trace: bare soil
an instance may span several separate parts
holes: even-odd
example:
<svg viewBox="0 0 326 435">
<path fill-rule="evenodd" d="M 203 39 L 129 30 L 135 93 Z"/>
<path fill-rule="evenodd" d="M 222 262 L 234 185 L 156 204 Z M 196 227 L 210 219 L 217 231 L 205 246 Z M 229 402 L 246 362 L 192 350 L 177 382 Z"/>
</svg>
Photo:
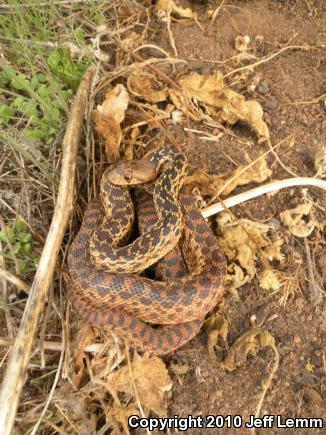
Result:
<svg viewBox="0 0 326 435">
<path fill-rule="evenodd" d="M 231 1 L 222 7 L 210 31 L 204 34 L 195 23 L 173 23 L 171 28 L 179 56 L 189 61 L 190 69 L 205 72 L 218 68 L 217 62 L 234 55 L 234 40 L 239 35 L 248 35 L 260 55 L 277 52 L 285 45 L 316 47 L 308 50 L 290 50 L 259 66 L 256 71 L 265 87 L 252 92 L 238 88 L 243 94 L 260 102 L 265 108 L 264 118 L 269 127 L 273 144 L 291 134 L 294 139 L 293 146 L 281 146 L 278 155 L 286 167 L 299 176 L 311 176 L 315 174 L 314 155 L 326 142 L 325 101 L 315 102 L 311 101 L 325 92 L 326 76 L 325 53 L 317 47 L 325 38 L 326 8 L 323 2 L 285 1 Z M 229 345 L 250 327 L 250 316 L 264 317 L 263 325 L 275 338 L 280 355 L 280 365 L 264 401 L 261 414 L 281 415 L 287 417 L 326 417 L 325 363 L 326 315 L 325 306 L 314 307 L 309 300 L 308 273 L 305 266 L 299 276 L 300 287 L 292 289 L 293 293 L 285 304 L 280 304 L 280 294 L 273 295 L 259 288 L 257 283 L 244 286 L 239 291 L 239 301 L 227 294 L 222 312 L 229 322 Z M 254 414 L 264 378 L 268 375 L 274 355 L 270 350 L 261 351 L 232 373 L 224 372 L 209 360 L 205 344 L 205 334 L 203 333 L 165 361 L 169 364 L 176 363 L 188 367 L 187 373 L 173 376 L 174 386 L 169 405 L 169 416 L 206 415 L 241 415 L 245 421 Z M 225 134 L 218 143 L 199 140 L 194 136 L 188 137 L 176 134 L 177 139 L 187 153 L 194 168 L 200 166 L 214 173 L 235 169 L 236 165 L 255 159 L 262 149 L 260 144 L 245 145 Z M 233 210 L 237 217 L 266 221 L 286 209 L 299 204 L 302 193 L 300 189 L 284 190 L 273 196 L 252 201 Z M 325 278 L 325 241 L 315 240 L 312 236 L 310 243 L 316 273 Z M 289 253 L 297 253 L 307 265 L 303 239 L 291 237 L 285 250 Z M 183 1 L 181 5 L 192 7 L 202 18 L 214 2 L 189 2 Z M 292 177 L 270 156 L 268 161 L 273 169 L 273 179 Z M 324 192 L 313 190 L 313 196 L 325 205 Z M 243 138 L 248 134 L 243 127 L 235 127 L 234 131 Z M 278 433 L 276 428 L 265 431 L 258 429 L 258 433 Z M 237 429 L 236 434 L 248 433 L 248 429 Z M 311 432 L 305 428 L 295 433 L 306 434 Z M 211 433 L 226 433 L 228 429 L 216 430 Z M 165 40 L 168 47 L 167 35 L 161 35 L 161 42 Z M 289 273 L 294 273 L 293 264 L 287 269 Z M 326 433 L 324 428 L 313 433 Z M 194 429 L 188 433 L 199 433 Z"/>
</svg>

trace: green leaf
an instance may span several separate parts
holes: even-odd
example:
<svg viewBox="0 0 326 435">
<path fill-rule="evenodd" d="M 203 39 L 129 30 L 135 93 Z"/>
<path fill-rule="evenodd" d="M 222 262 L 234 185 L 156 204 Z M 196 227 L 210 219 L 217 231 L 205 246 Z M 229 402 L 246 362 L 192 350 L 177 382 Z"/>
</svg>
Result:
<svg viewBox="0 0 326 435">
<path fill-rule="evenodd" d="M 16 254 L 19 252 L 20 252 L 22 246 L 20 242 L 16 242 L 13 249 L 13 253 Z"/>
<path fill-rule="evenodd" d="M 22 252 L 26 255 L 30 255 L 31 251 L 31 244 L 29 243 L 24 243 L 22 246 Z"/>
<path fill-rule="evenodd" d="M 75 29 L 75 37 L 78 43 L 79 42 L 80 44 L 84 43 L 84 33 L 82 29 L 78 27 L 78 28 Z"/>
<path fill-rule="evenodd" d="M 32 234 L 27 232 L 21 232 L 19 235 L 19 239 L 22 243 L 26 243 L 30 241 L 32 237 Z"/>
<path fill-rule="evenodd" d="M 38 111 L 36 103 L 32 100 L 25 99 L 25 98 L 21 96 L 17 96 L 13 102 L 13 106 L 20 112 L 25 116 L 26 116 L 33 119 L 34 120 L 38 118 Z"/>
<path fill-rule="evenodd" d="M 24 221 L 20 218 L 18 217 L 15 223 L 15 227 L 17 230 L 21 230 L 25 229 L 26 226 L 25 225 Z"/>
<path fill-rule="evenodd" d="M 30 83 L 23 74 L 20 74 L 13 78 L 12 77 L 11 83 L 13 87 L 19 90 L 25 90 L 27 91 L 31 89 Z"/>
<path fill-rule="evenodd" d="M 46 75 L 42 73 L 38 73 L 37 76 L 38 81 L 41 83 L 46 83 L 48 80 Z"/>
<path fill-rule="evenodd" d="M 40 129 L 26 129 L 25 131 L 25 135 L 28 139 L 35 140 L 42 139 L 47 136 L 48 133 L 47 133 Z"/>
<path fill-rule="evenodd" d="M 31 79 L 30 84 L 30 85 L 33 90 L 37 90 L 35 89 L 39 86 L 39 82 L 37 76 L 35 76 Z"/>
<path fill-rule="evenodd" d="M 6 229 L 7 233 L 7 236 L 10 242 L 10 243 L 14 243 L 15 241 L 15 232 L 13 228 L 8 228 Z"/>
<path fill-rule="evenodd" d="M 7 66 L 3 66 L 3 73 L 4 77 L 5 77 L 9 80 L 11 80 L 17 76 L 16 72 L 11 66 L 5 65 Z"/>
<path fill-rule="evenodd" d="M 50 91 L 49 87 L 44 84 L 43 84 L 38 88 L 38 92 L 41 97 L 48 97 L 51 91 Z"/>
<path fill-rule="evenodd" d="M 20 260 L 22 259 L 18 260 L 18 268 L 20 273 L 21 273 L 25 272 L 27 267 L 28 261 L 29 260 Z"/>
<path fill-rule="evenodd" d="M 15 112 L 12 107 L 5 104 L 1 102 L 0 103 L 0 117 L 5 119 L 6 120 L 14 116 Z"/>
<path fill-rule="evenodd" d="M 59 50 L 52 50 L 49 56 L 48 61 L 48 65 L 54 70 L 56 70 L 58 65 L 59 65 L 61 58 Z"/>
</svg>

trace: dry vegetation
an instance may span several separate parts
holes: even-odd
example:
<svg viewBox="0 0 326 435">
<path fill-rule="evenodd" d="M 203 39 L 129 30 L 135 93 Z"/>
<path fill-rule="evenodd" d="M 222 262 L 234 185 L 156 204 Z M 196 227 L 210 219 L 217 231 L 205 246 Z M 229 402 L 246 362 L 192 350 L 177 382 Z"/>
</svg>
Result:
<svg viewBox="0 0 326 435">
<path fill-rule="evenodd" d="M 87 201 L 97 195 L 99 180 L 108 163 L 124 158 L 138 158 L 157 147 L 171 145 L 187 153 L 191 170 L 185 184 L 201 208 L 224 200 L 231 195 L 279 179 L 305 177 L 322 180 L 326 175 L 325 120 L 325 33 L 319 30 L 326 17 L 322 2 L 264 2 L 280 18 L 296 13 L 301 21 L 306 13 L 316 26 L 316 35 L 290 33 L 277 39 L 273 33 L 263 36 L 251 29 L 250 37 L 242 31 L 242 18 L 252 12 L 251 24 L 261 11 L 255 2 L 209 2 L 205 5 L 184 1 L 118 1 L 56 2 L 51 5 L 12 1 L 1 6 L 0 87 L 1 154 L 0 203 L 1 248 L 0 267 L 0 380 L 10 368 L 8 354 L 17 336 L 25 308 L 35 315 L 35 304 L 41 311 L 29 324 L 23 321 L 25 339 L 31 341 L 36 327 L 25 383 L 23 371 L 20 381 L 25 384 L 21 392 L 14 434 L 78 433 L 129 433 L 128 416 L 224 413 L 260 414 L 265 413 L 310 413 L 325 417 L 326 366 L 325 343 L 325 306 L 323 286 L 326 280 L 325 239 L 325 192 L 321 189 L 296 187 L 253 200 L 247 204 L 216 214 L 211 224 L 228 260 L 228 282 L 225 300 L 205 322 L 205 339 L 201 336 L 171 357 L 161 358 L 138 354 L 129 345 L 109 331 L 100 330 L 78 321 L 67 300 L 64 286 L 65 260 L 69 244 L 79 227 Z M 72 96 L 76 94 L 82 76 L 90 64 L 92 73 L 83 92 L 87 92 L 87 105 L 78 153 L 73 213 L 52 272 L 41 260 L 47 236 L 49 248 L 55 256 L 55 242 L 61 242 L 59 230 L 50 241 L 48 235 L 55 206 L 63 200 L 60 189 L 73 193 L 62 179 L 73 181 L 74 152 L 70 150 L 70 162 L 64 161 L 71 135 L 84 113 L 82 105 L 71 109 Z M 291 369 L 297 362 L 302 365 L 300 374 L 308 372 L 314 376 L 314 383 L 302 381 L 296 392 L 301 401 L 297 408 L 292 393 Z M 303 66 L 296 77 L 306 74 L 308 85 L 291 94 L 287 61 Z M 207 58 L 205 51 L 199 57 L 201 37 L 206 45 L 221 38 L 221 50 Z M 220 35 L 216 29 L 219 19 L 233 22 L 233 33 Z M 224 405 L 220 405 L 217 386 L 209 380 L 220 377 L 225 384 Z M 40 262 L 49 281 L 49 286 L 34 275 Z M 303 314 L 303 321 L 284 323 L 300 309 Z M 243 382 L 246 371 L 256 380 L 256 386 Z M 199 38 L 194 44 L 194 56 L 190 55 L 189 35 Z M 258 371 L 253 363 L 259 351 L 263 353 Z M 237 390 L 241 387 L 246 404 L 239 404 Z M 309 360 L 310 342 L 319 344 L 311 352 L 315 361 Z M 310 58 L 317 62 L 313 73 L 308 71 Z M 188 396 L 194 398 L 193 410 L 185 405 Z M 275 83 L 276 100 L 266 82 Z M 318 81 L 311 84 L 309 73 L 318 75 Z M 63 201 L 69 213 L 69 199 L 67 195 Z M 284 63 L 275 71 L 277 59 Z M 284 85 L 279 74 L 284 70 Z M 33 298 L 27 299 L 32 286 Z M 48 290 L 45 302 L 41 294 Z M 62 220 L 61 231 L 67 226 Z"/>
</svg>

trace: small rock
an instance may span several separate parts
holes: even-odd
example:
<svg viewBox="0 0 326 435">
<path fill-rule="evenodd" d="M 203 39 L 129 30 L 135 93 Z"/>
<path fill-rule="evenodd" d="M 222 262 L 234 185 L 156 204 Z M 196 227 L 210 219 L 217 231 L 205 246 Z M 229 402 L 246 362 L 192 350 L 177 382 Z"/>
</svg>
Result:
<svg viewBox="0 0 326 435">
<path fill-rule="evenodd" d="M 294 306 L 299 309 L 300 308 L 302 308 L 304 304 L 305 303 L 303 298 L 301 297 L 297 297 L 294 302 Z"/>
<path fill-rule="evenodd" d="M 278 105 L 278 101 L 274 98 L 272 98 L 268 99 L 268 100 L 264 102 L 264 105 L 263 103 L 265 109 L 270 110 L 274 110 L 276 109 Z"/>
<path fill-rule="evenodd" d="M 293 339 L 293 341 L 296 345 L 297 344 L 301 343 L 301 339 L 300 336 L 296 335 L 295 335 Z"/>
<path fill-rule="evenodd" d="M 262 94 L 266 94 L 269 93 L 270 90 L 267 84 L 265 83 L 260 84 L 257 88 L 257 91 Z"/>
<path fill-rule="evenodd" d="M 310 373 L 306 372 L 303 372 L 302 377 L 303 382 L 311 385 L 315 384 L 315 380 L 314 376 Z"/>
<path fill-rule="evenodd" d="M 275 230 L 280 230 L 281 226 L 281 223 L 279 219 L 275 218 L 271 218 L 268 222 L 268 223 L 273 229 L 273 230 L 277 231 Z"/>
<path fill-rule="evenodd" d="M 318 368 L 322 366 L 322 360 L 320 354 L 318 354 L 317 352 L 313 354 L 312 355 L 310 360 L 311 362 L 314 366 L 314 367 Z"/>
</svg>

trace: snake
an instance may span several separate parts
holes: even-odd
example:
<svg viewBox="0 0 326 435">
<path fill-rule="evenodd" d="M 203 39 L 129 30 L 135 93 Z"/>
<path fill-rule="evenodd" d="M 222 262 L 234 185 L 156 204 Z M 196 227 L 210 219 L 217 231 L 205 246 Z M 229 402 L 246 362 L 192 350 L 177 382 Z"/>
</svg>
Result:
<svg viewBox="0 0 326 435">
<path fill-rule="evenodd" d="M 170 148 L 163 148 L 140 160 L 122 163 L 113 169 L 106 170 L 101 178 L 100 199 L 91 200 L 85 212 L 82 224 L 69 249 L 67 259 L 69 274 L 67 280 L 68 296 L 74 309 L 82 319 L 98 327 L 107 327 L 121 336 L 140 351 L 158 355 L 170 353 L 186 343 L 198 333 L 208 312 L 212 310 L 223 297 L 226 272 L 226 263 L 224 255 L 212 231 L 191 198 L 182 192 L 182 181 L 186 174 L 186 161 L 183 154 Z M 153 196 L 156 217 L 153 225 L 153 211 L 142 209 L 151 222 L 150 228 L 129 244 L 122 246 L 130 234 L 134 212 L 129 187 L 155 178 Z M 174 249 L 179 242 L 189 273 L 179 278 L 176 273 L 162 281 L 143 276 L 140 272 Z M 106 260 L 108 256 L 112 258 L 113 266 Z M 140 265 L 140 256 L 146 265 Z"/>
</svg>

